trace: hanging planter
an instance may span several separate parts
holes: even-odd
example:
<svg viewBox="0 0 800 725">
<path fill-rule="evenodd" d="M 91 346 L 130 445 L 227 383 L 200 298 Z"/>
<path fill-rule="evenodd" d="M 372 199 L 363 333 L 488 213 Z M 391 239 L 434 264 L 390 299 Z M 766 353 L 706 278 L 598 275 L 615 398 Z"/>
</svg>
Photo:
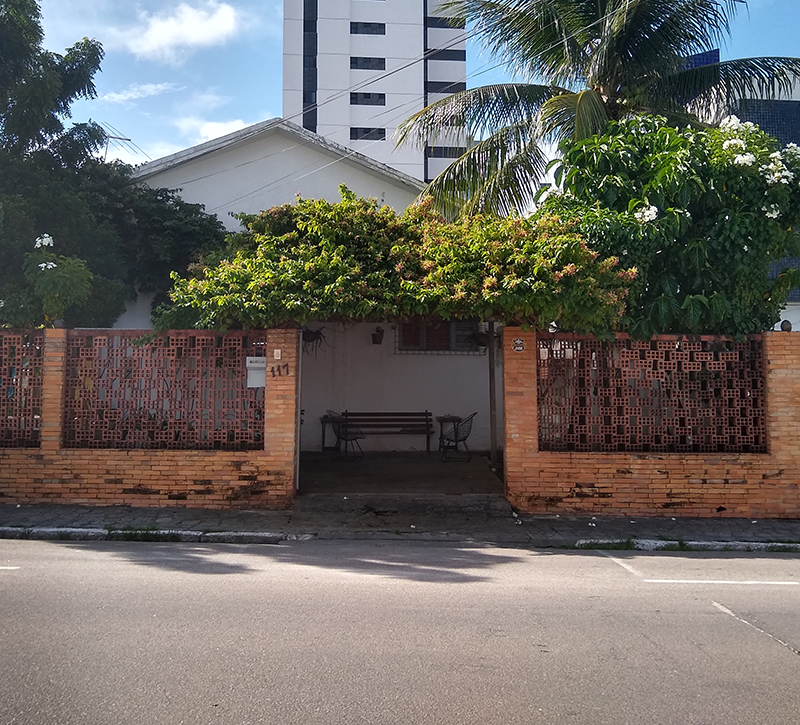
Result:
<svg viewBox="0 0 800 725">
<path fill-rule="evenodd" d="M 376 345 L 382 344 L 384 335 L 384 330 L 382 327 L 378 326 L 372 334 L 372 343 Z"/>
</svg>

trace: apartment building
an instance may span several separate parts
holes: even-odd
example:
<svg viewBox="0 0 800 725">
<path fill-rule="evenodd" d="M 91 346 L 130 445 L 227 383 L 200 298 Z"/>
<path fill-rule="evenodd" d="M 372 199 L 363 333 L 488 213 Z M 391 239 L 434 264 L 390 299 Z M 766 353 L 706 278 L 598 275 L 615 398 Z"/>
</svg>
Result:
<svg viewBox="0 0 800 725">
<path fill-rule="evenodd" d="M 466 34 L 463 24 L 459 27 L 444 15 L 437 0 L 284 0 L 283 103 L 283 116 L 306 129 L 375 159 L 411 176 L 426 181 L 433 178 L 462 153 L 466 144 L 463 135 L 454 133 L 425 148 L 407 146 L 397 149 L 393 135 L 400 123 L 430 103 L 466 87 Z"/>
</svg>

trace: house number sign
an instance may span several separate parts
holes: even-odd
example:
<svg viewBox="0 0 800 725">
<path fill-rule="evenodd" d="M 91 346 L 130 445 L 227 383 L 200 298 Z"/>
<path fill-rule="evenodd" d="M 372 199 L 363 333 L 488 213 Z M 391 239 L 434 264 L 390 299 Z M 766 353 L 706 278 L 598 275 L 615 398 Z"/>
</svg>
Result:
<svg viewBox="0 0 800 725">
<path fill-rule="evenodd" d="M 525 347 L 524 340 L 521 338 L 515 338 L 512 342 L 512 348 L 514 352 L 520 352 L 524 351 Z"/>
</svg>

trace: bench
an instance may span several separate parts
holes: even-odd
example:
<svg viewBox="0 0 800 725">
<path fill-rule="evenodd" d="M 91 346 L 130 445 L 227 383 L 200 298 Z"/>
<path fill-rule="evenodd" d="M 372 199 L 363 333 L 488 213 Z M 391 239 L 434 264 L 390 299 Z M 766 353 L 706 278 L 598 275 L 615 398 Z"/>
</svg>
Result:
<svg viewBox="0 0 800 725">
<path fill-rule="evenodd" d="M 340 425 L 345 427 L 356 428 L 365 434 L 396 435 L 426 435 L 426 450 L 430 454 L 430 439 L 434 432 L 431 411 L 411 412 L 360 412 L 344 410 L 340 416 Z M 325 451 L 325 431 L 327 424 L 332 423 L 332 418 L 329 414 L 321 417 L 322 429 L 322 447 Z"/>
</svg>

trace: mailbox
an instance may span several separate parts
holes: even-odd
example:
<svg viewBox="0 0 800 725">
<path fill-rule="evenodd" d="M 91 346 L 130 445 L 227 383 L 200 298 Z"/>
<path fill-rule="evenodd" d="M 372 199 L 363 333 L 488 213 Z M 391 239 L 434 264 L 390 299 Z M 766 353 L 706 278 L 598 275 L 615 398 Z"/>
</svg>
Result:
<svg viewBox="0 0 800 725">
<path fill-rule="evenodd" d="M 247 388 L 256 388 L 265 387 L 266 379 L 266 357 L 246 357 L 247 383 Z"/>
</svg>

